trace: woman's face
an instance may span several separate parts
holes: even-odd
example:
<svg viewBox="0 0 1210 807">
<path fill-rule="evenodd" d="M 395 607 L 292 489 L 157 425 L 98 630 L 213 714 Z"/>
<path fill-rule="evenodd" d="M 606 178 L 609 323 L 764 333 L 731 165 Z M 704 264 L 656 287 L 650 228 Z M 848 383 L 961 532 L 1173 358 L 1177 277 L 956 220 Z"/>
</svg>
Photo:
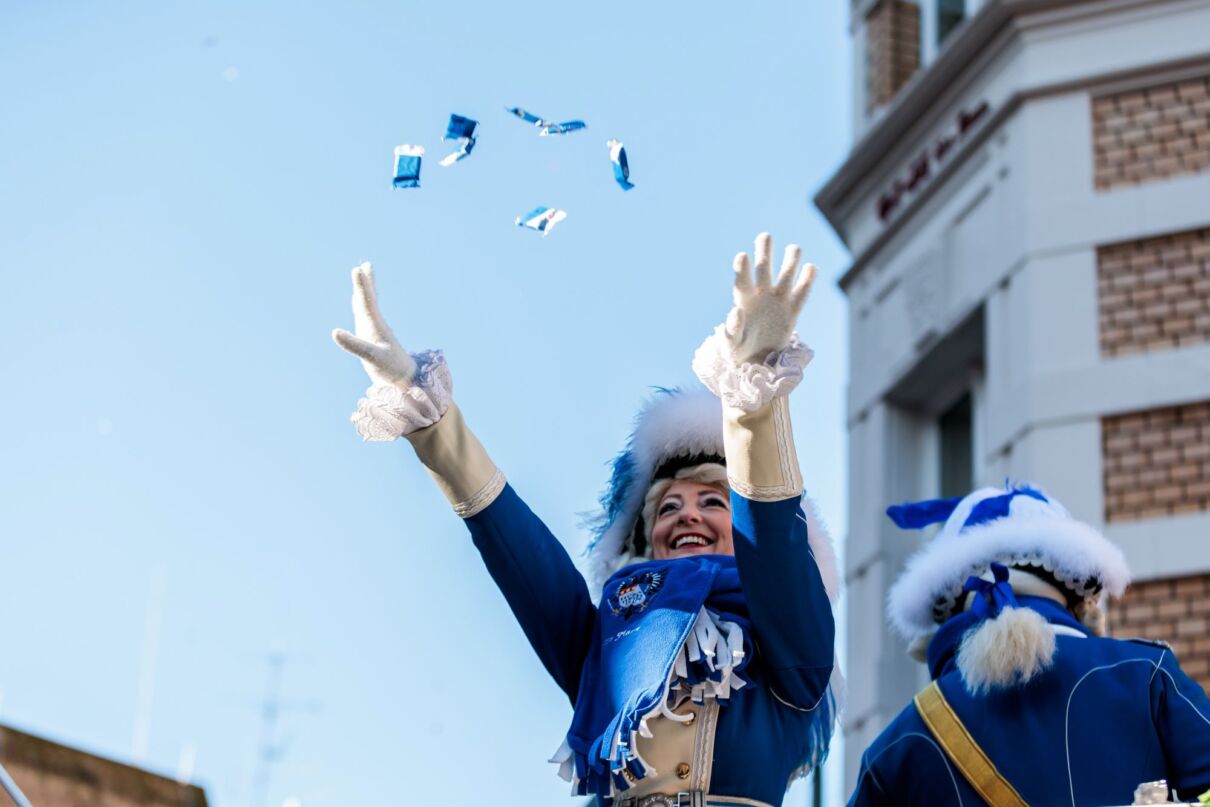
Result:
<svg viewBox="0 0 1210 807">
<path fill-rule="evenodd" d="M 734 555 L 729 497 L 715 486 L 686 480 L 676 480 L 669 488 L 656 507 L 651 537 L 654 559 L 662 560 L 704 554 Z"/>
</svg>

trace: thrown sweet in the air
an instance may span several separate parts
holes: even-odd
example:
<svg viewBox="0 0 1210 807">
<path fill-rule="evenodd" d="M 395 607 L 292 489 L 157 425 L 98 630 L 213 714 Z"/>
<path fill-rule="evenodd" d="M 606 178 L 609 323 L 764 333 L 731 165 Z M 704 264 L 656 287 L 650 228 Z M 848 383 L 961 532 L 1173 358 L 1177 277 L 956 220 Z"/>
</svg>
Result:
<svg viewBox="0 0 1210 807">
<path fill-rule="evenodd" d="M 586 128 L 586 124 L 582 121 L 578 120 L 559 122 L 552 122 L 535 115 L 519 107 L 508 108 L 508 112 L 526 122 L 534 124 L 539 130 L 539 136 L 560 135 Z"/>
<path fill-rule="evenodd" d="M 541 232 L 543 236 L 547 235 L 554 226 L 567 217 L 567 212 L 559 209 L 544 207 L 538 207 L 523 216 L 519 216 L 515 221 L 517 226 L 529 228 Z"/>
<path fill-rule="evenodd" d="M 621 141 L 614 139 L 607 141 L 615 179 L 624 192 L 634 188 L 634 184 L 629 181 L 629 170 L 625 147 Z"/>
<path fill-rule="evenodd" d="M 424 150 L 423 146 L 409 145 L 398 145 L 394 151 L 394 170 L 393 187 L 398 188 L 412 188 L 419 187 L 421 160 Z"/>
<path fill-rule="evenodd" d="M 474 147 L 476 142 L 475 132 L 478 122 L 472 119 L 452 113 L 445 133 L 441 140 L 461 139 L 463 142 L 458 150 L 448 155 L 439 162 L 441 166 L 446 167 L 468 156 Z"/>
<path fill-rule="evenodd" d="M 549 123 L 542 127 L 539 132 L 539 136 L 561 135 L 586 128 L 586 124 L 582 121 L 576 120 L 557 123 Z"/>
</svg>

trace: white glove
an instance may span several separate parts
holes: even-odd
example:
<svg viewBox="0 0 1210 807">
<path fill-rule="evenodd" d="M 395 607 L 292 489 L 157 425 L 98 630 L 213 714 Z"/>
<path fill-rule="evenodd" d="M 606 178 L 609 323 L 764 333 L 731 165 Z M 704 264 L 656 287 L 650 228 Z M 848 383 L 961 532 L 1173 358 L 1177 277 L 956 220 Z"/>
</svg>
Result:
<svg viewBox="0 0 1210 807">
<path fill-rule="evenodd" d="M 378 305 L 371 264 L 367 262 L 352 269 L 353 289 L 352 301 L 356 335 L 339 328 L 331 334 L 338 345 L 359 358 L 372 383 L 351 419 L 364 439 L 370 441 L 390 441 L 428 427 L 439 421 L 451 405 L 452 383 L 444 358 L 438 350 L 411 355 L 401 346 L 382 316 Z"/>
<path fill-rule="evenodd" d="M 756 277 L 751 276 L 748 254 L 738 254 L 733 263 L 735 272 L 734 305 L 724 324 L 717 327 L 695 354 L 692 367 L 701 381 L 723 401 L 723 436 L 729 483 L 733 491 L 751 500 L 778 501 L 802 495 L 802 479 L 794 446 L 787 396 L 802 379 L 804 368 L 814 353 L 799 342 L 793 326 L 807 298 L 816 273 L 814 265 L 806 264 L 795 280 L 801 250 L 795 244 L 787 247 L 777 282 L 771 280 L 771 237 L 763 232 L 755 240 Z"/>
<path fill-rule="evenodd" d="M 729 349 L 737 365 L 747 362 L 762 363 L 773 353 L 789 346 L 797 318 L 808 296 L 816 274 L 816 267 L 808 262 L 795 280 L 796 270 L 801 254 L 800 247 L 792 244 L 786 248 L 781 269 L 776 281 L 772 282 L 771 271 L 772 242 L 769 233 L 761 233 L 755 240 L 755 279 L 750 271 L 748 254 L 740 253 L 734 258 L 735 283 L 733 294 L 734 306 L 728 315 L 724 331 Z"/>
<path fill-rule="evenodd" d="M 368 261 L 352 269 L 353 293 L 352 300 L 355 328 L 355 335 L 343 329 L 333 329 L 332 336 L 336 343 L 345 350 L 360 358 L 363 366 L 375 386 L 384 385 L 396 385 L 404 389 L 410 386 L 416 372 L 416 363 L 402 347 L 383 318 L 378 305 L 372 267 Z"/>
<path fill-rule="evenodd" d="M 772 281 L 770 267 L 771 237 L 763 232 L 755 241 L 756 275 L 753 281 L 747 254 L 739 253 L 733 263 L 735 273 L 734 304 L 724 324 L 718 326 L 696 351 L 692 366 L 697 377 L 730 408 L 753 413 L 775 398 L 788 395 L 802 379 L 804 369 L 814 353 L 797 339 L 794 324 L 808 295 L 816 273 L 814 265 L 804 264 L 801 275 L 794 279 L 801 250 L 795 245 L 788 246 L 776 284 Z"/>
<path fill-rule="evenodd" d="M 371 264 L 364 263 L 352 269 L 355 335 L 338 328 L 331 334 L 338 345 L 359 358 L 373 383 L 351 419 L 365 440 L 384 441 L 406 437 L 459 516 L 469 519 L 491 504 L 503 489 L 506 481 L 467 426 L 452 399 L 452 380 L 441 351 L 430 351 L 409 355 L 398 342 L 379 311 Z"/>
</svg>

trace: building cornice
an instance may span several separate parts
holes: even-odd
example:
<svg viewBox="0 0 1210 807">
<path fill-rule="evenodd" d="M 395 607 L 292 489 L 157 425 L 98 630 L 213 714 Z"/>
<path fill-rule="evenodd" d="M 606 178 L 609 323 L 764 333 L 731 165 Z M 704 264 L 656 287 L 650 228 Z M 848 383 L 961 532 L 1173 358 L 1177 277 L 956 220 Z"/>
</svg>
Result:
<svg viewBox="0 0 1210 807">
<path fill-rule="evenodd" d="M 814 197 L 814 202 L 846 244 L 850 243 L 845 224 L 881 165 L 896 158 L 935 125 L 942 112 L 1026 26 L 1019 19 L 1029 15 L 1029 27 L 1050 25 L 1147 4 L 1148 0 L 989 0 L 975 17 L 968 20 L 934 62 L 915 76 L 851 151 L 843 164 Z M 1137 76 L 1201 68 L 1207 61 L 1200 57 L 1129 70 L 1109 75 L 1097 75 L 1053 85 L 1019 88 L 1005 100 L 928 186 L 868 244 L 864 245 L 838 283 L 844 289 L 875 253 L 890 240 L 944 181 L 1027 98 L 1089 86 L 1101 86 L 1116 82 L 1131 83 Z"/>
<path fill-rule="evenodd" d="M 953 34 L 948 45 L 928 67 L 920 71 L 902 90 L 876 123 L 856 143 L 843 164 L 814 197 L 815 204 L 841 236 L 845 236 L 842 218 L 838 213 L 853 191 L 901 140 L 904 133 L 917 127 L 925 114 L 939 98 L 952 88 L 954 77 L 964 75 L 967 69 L 1011 21 L 1019 6 L 1027 5 L 1041 9 L 1072 2 L 1072 0 L 991 0 L 958 31 Z"/>
</svg>

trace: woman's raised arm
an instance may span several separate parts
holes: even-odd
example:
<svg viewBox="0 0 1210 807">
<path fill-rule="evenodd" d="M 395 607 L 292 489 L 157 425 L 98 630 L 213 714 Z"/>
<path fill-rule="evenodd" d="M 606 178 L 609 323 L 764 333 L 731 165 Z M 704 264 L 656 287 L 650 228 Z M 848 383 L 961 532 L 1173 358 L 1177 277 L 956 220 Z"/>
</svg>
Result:
<svg viewBox="0 0 1210 807">
<path fill-rule="evenodd" d="M 812 536 L 803 504 L 803 483 L 793 441 L 787 395 L 800 381 L 813 352 L 799 341 L 793 327 L 815 280 L 815 266 L 806 263 L 799 272 L 800 249 L 793 245 L 787 248 L 778 278 L 771 276 L 772 246 L 770 235 L 762 233 L 755 241 L 755 274 L 746 253 L 736 255 L 733 306 L 726 320 L 700 347 L 692 364 L 697 375 L 722 401 L 728 481 L 732 491 L 733 542 L 741 579 L 750 610 L 756 640 L 775 693 L 788 705 L 803 710 L 814 709 L 824 696 L 834 665 L 834 618 L 814 546 L 818 546 L 831 560 L 831 546 L 821 528 Z"/>
<path fill-rule="evenodd" d="M 401 346 L 380 312 L 371 265 L 366 262 L 352 269 L 355 334 L 337 328 L 332 335 L 337 344 L 360 359 L 372 383 L 352 419 L 364 440 L 387 441 L 405 437 L 450 503 L 455 513 L 463 518 L 486 565 L 540 659 L 560 687 L 574 700 L 595 614 L 585 583 L 561 544 L 507 484 L 505 478 L 465 422 L 452 397 L 452 379 L 441 351 L 410 354 Z"/>
</svg>

